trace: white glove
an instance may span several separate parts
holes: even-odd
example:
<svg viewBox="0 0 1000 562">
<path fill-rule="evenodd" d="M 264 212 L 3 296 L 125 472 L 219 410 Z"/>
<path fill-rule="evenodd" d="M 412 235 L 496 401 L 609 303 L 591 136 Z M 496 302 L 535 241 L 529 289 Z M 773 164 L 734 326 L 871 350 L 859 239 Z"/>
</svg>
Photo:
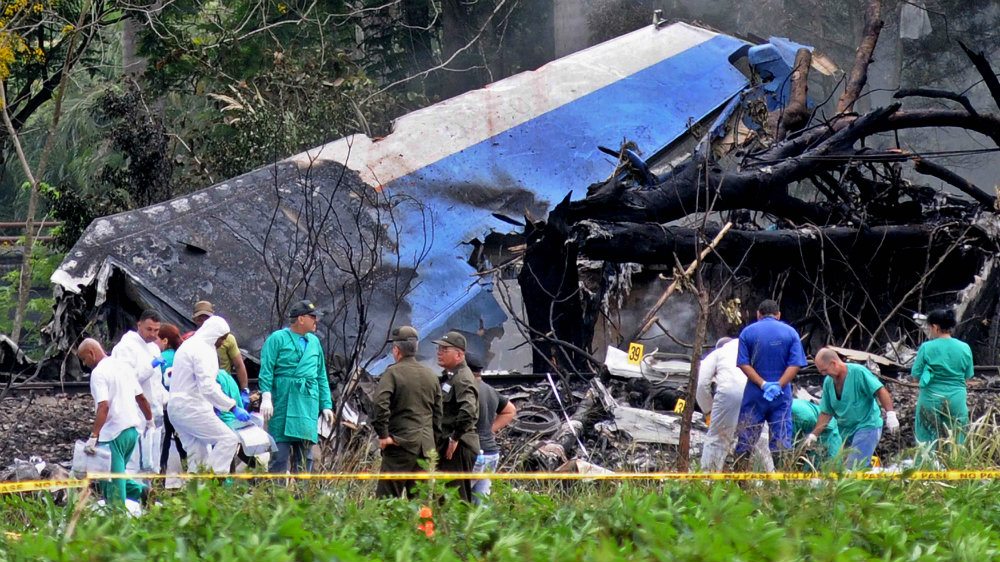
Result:
<svg viewBox="0 0 1000 562">
<path fill-rule="evenodd" d="M 322 416 L 324 420 L 328 425 L 332 426 L 334 422 L 335 418 L 334 412 L 330 409 L 324 409 L 322 412 Z"/>
<path fill-rule="evenodd" d="M 265 425 L 273 415 L 274 411 L 272 400 L 270 392 L 263 392 L 262 397 L 260 408 L 260 413 L 265 423 Z"/>
<path fill-rule="evenodd" d="M 887 411 L 885 417 L 886 427 L 890 434 L 894 434 L 898 432 L 900 425 L 895 411 Z"/>
<path fill-rule="evenodd" d="M 84 448 L 84 452 L 88 455 L 96 455 L 96 448 L 98 444 L 98 437 L 90 437 L 87 441 Z"/>
<path fill-rule="evenodd" d="M 148 440 L 150 432 L 155 426 L 154 420 L 150 419 L 144 421 L 144 426 L 142 430 L 142 434 L 141 437 L 144 441 Z"/>
<path fill-rule="evenodd" d="M 803 447 L 808 448 L 814 447 L 818 439 L 816 435 L 812 433 L 809 433 L 803 442 Z"/>
</svg>

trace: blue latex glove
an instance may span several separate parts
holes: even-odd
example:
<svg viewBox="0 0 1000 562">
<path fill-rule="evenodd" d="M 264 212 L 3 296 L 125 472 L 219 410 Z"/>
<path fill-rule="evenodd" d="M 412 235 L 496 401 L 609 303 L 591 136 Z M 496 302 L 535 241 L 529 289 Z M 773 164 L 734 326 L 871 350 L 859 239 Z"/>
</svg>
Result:
<svg viewBox="0 0 1000 562">
<path fill-rule="evenodd" d="M 164 365 L 165 365 L 165 361 L 160 357 L 156 357 L 152 360 L 151 364 L 153 368 L 158 368 Z"/>
<path fill-rule="evenodd" d="M 213 410 L 216 416 L 221 416 L 222 412 L 222 411 L 217 408 L 214 408 L 213 406 Z"/>
<path fill-rule="evenodd" d="M 243 422 L 249 421 L 251 418 L 251 414 L 242 407 L 238 405 L 233 407 L 231 411 L 235 416 L 238 421 Z"/>
<path fill-rule="evenodd" d="M 766 382 L 762 388 L 764 397 L 768 402 L 772 401 L 782 393 L 782 390 L 780 384 L 776 382 Z"/>
<path fill-rule="evenodd" d="M 249 389 L 242 389 L 240 392 L 240 396 L 242 403 L 242 407 L 245 409 L 249 407 L 250 403 L 250 394 Z"/>
</svg>

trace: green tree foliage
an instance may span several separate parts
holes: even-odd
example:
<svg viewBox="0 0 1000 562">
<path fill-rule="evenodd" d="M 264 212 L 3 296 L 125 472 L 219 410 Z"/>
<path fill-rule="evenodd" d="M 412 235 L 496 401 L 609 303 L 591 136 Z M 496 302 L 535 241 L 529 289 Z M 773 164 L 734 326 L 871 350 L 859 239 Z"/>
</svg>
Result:
<svg viewBox="0 0 1000 562">
<path fill-rule="evenodd" d="M 378 137 L 389 133 L 392 119 L 442 98 L 541 64 L 551 59 L 551 42 L 537 37 L 551 37 L 549 8 L 536 1 L 486 0 L 471 3 L 418 1 L 391 3 L 379 1 L 244 0 L 224 3 L 200 0 L 182 0 L 168 4 L 151 16 L 137 12 L 128 13 L 149 23 L 141 38 L 141 54 L 147 58 L 145 79 L 150 97 L 165 96 L 165 122 L 178 139 L 174 180 L 177 190 L 186 191 L 214 183 L 300 151 L 356 132 Z"/>
<path fill-rule="evenodd" d="M 170 3 L 158 12 L 142 35 L 140 52 L 149 61 L 144 78 L 151 96 L 165 96 L 165 118 L 184 145 L 178 148 L 176 183 L 182 192 L 236 175 L 302 150 L 354 132 L 386 133 L 390 119 L 425 102 L 404 92 L 378 92 L 378 85 L 357 42 L 361 22 L 375 16 L 351 7 L 357 3 L 337 1 L 267 1 L 212 2 L 186 0 Z M 383 67 L 391 64 L 388 57 L 381 57 Z M 387 9 L 375 7 L 376 14 Z"/>
<path fill-rule="evenodd" d="M 40 329 L 48 319 L 55 301 L 46 292 L 33 292 L 28 302 L 26 319 L 23 326 L 23 335 L 20 344 L 27 353 L 37 359 L 40 355 Z M 5 274 L 0 280 L 0 333 L 11 334 L 13 316 L 17 301 L 18 283 L 20 270 L 14 269 Z M 51 275 L 62 261 L 64 254 L 53 250 L 40 243 L 36 243 L 31 257 L 33 265 L 32 270 L 32 287 L 45 287 Z"/>
<path fill-rule="evenodd" d="M 975 52 L 984 51 L 992 61 L 1000 49 L 1000 4 L 996 1 L 973 5 L 962 0 L 927 0 L 925 4 L 932 30 L 930 34 L 919 39 L 903 39 L 902 75 L 901 82 L 904 87 L 955 88 L 956 77 L 963 77 L 970 81 L 978 81 L 978 77 L 957 43 L 962 40 Z"/>
<path fill-rule="evenodd" d="M 42 64 L 11 66 L 10 92 L 39 92 L 41 97 L 16 96 L 19 107 L 36 106 L 25 116 L 21 135 L 30 159 L 40 153 L 52 109 L 39 77 L 58 76 L 63 36 L 87 32 L 68 89 L 50 165 L 44 176 L 48 217 L 64 221 L 57 244 L 68 249 L 93 218 L 142 206 L 195 190 L 354 132 L 376 137 L 388 134 L 393 118 L 446 97 L 545 63 L 552 55 L 551 5 L 541 0 L 481 0 L 471 3 L 416 0 L 389 2 L 378 0 L 179 0 L 161 3 L 108 0 L 53 1 L 45 5 L 44 18 L 26 32 L 53 51 Z M 8 219 L 23 217 L 22 175 L 10 159 L 0 165 L 0 198 Z M 77 30 L 72 24 L 83 12 L 86 25 Z"/>
<path fill-rule="evenodd" d="M 108 63 L 107 48 L 112 45 L 106 32 L 120 23 L 123 13 L 109 0 L 12 0 L 0 3 L 0 77 L 4 82 L 8 100 L 7 109 L 13 125 L 26 147 L 38 147 L 25 153 L 33 164 L 37 163 L 47 124 L 50 120 L 39 120 L 39 116 L 52 113 L 50 107 L 65 66 L 81 69 L 80 79 L 85 82 L 96 74 Z M 8 130 L 0 126 L 0 217 L 7 219 L 21 218 L 25 204 L 23 192 L 18 189 L 24 178 L 14 155 Z M 73 54 L 66 58 L 72 40 Z M 41 178 L 51 182 L 52 177 Z"/>
<path fill-rule="evenodd" d="M 46 185 L 42 192 L 47 202 L 49 218 L 63 222 L 55 231 L 54 247 L 64 251 L 69 249 L 94 219 L 153 204 L 171 197 L 172 167 L 172 148 L 166 131 L 158 115 L 150 111 L 147 101 L 133 81 L 122 88 L 109 86 L 92 97 L 81 101 L 75 112 L 71 113 L 79 123 L 64 124 L 74 130 L 91 147 L 76 152 L 72 160 L 61 162 L 54 185 Z"/>
<path fill-rule="evenodd" d="M 95 115 L 99 122 L 104 122 L 111 147 L 121 158 L 121 162 L 106 162 L 99 176 L 107 190 L 127 192 L 129 196 L 129 207 L 142 207 L 170 198 L 171 194 L 170 186 L 172 170 L 167 133 L 158 115 L 150 112 L 141 92 L 134 82 L 130 82 L 123 91 L 108 89 L 98 101 Z"/>
</svg>

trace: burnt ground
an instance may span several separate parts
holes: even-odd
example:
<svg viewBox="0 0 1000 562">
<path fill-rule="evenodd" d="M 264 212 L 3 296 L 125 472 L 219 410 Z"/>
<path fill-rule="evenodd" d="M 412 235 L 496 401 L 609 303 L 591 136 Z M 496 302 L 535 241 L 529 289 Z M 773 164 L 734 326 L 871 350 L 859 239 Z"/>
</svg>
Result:
<svg viewBox="0 0 1000 562">
<path fill-rule="evenodd" d="M 91 428 L 94 414 L 92 398 L 87 394 L 56 394 L 9 397 L 0 402 L 0 469 L 12 465 L 15 458 L 26 460 L 31 456 L 38 456 L 49 463 L 68 463 L 71 459 L 74 440 L 86 438 Z M 615 470 L 654 470 L 671 469 L 676 459 L 676 447 L 668 445 L 631 444 L 625 439 L 611 440 L 595 431 L 593 424 L 583 428 L 583 443 L 592 454 L 594 462 Z M 901 433 L 897 436 L 884 435 L 877 453 L 884 458 L 893 458 L 901 451 L 914 446 L 913 430 L 916 389 L 891 383 L 886 384 L 893 397 L 901 424 Z M 499 437 L 504 452 L 503 470 L 531 468 L 530 463 L 525 464 L 529 453 L 538 443 L 553 436 L 517 432 L 508 428 Z M 669 398 L 651 399 L 647 389 L 621 383 L 612 385 L 611 391 L 622 403 L 664 411 L 673 408 Z M 545 384 L 532 388 L 500 388 L 501 393 L 516 395 L 515 404 L 521 409 L 532 404 L 558 414 L 558 406 Z M 972 420 L 981 417 L 998 404 L 998 392 L 983 392 L 969 391 L 969 403 Z M 586 390 L 585 382 L 575 394 L 578 399 Z M 804 386 L 816 393 L 818 388 L 808 384 Z M 571 415 L 574 409 L 571 405 L 568 409 Z"/>
<path fill-rule="evenodd" d="M 31 456 L 38 456 L 49 463 L 69 463 L 72 457 L 73 444 L 78 439 L 85 440 L 89 434 L 94 420 L 94 404 L 90 394 L 58 394 L 41 396 L 29 395 L 5 398 L 0 404 L 0 469 L 13 464 L 15 458 L 26 460 Z"/>
</svg>

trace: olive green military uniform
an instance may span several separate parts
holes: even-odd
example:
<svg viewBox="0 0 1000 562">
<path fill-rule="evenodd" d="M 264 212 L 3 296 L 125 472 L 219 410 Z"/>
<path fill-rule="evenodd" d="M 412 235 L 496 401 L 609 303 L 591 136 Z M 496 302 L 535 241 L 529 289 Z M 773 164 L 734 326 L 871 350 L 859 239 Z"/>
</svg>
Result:
<svg viewBox="0 0 1000 562">
<path fill-rule="evenodd" d="M 406 357 L 389 367 L 379 379 L 374 396 L 375 412 L 373 426 L 380 439 L 392 437 L 396 443 L 382 449 L 382 472 L 417 472 L 422 471 L 418 461 L 427 459 L 436 445 L 436 436 L 441 433 L 442 399 L 437 375 L 429 368 L 419 363 L 412 357 Z M 412 496 L 413 480 L 379 480 L 376 491 L 378 497 L 402 496 L 404 490 Z"/>
<path fill-rule="evenodd" d="M 445 370 L 441 388 L 443 399 L 442 432 L 439 441 L 438 448 L 441 471 L 472 473 L 480 448 L 477 425 L 479 416 L 479 408 L 478 385 L 471 371 L 464 361 L 452 371 Z M 455 480 L 448 485 L 458 487 L 461 498 L 469 502 L 472 498 L 472 480 Z M 451 459 L 445 459 L 445 453 L 450 439 L 454 439 L 459 445 Z"/>
</svg>

